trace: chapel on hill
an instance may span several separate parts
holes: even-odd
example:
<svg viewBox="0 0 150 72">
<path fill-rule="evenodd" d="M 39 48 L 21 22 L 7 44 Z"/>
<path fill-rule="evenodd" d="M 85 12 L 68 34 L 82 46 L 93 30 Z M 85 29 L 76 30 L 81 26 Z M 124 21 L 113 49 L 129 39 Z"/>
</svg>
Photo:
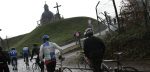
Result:
<svg viewBox="0 0 150 72">
<path fill-rule="evenodd" d="M 55 21 L 58 21 L 59 19 L 60 17 L 61 19 L 60 14 L 56 13 L 57 14 L 53 14 L 49 9 L 49 6 L 45 3 L 44 7 L 44 11 L 41 16 L 40 23 L 41 25 L 45 24 L 49 24 Z"/>
</svg>

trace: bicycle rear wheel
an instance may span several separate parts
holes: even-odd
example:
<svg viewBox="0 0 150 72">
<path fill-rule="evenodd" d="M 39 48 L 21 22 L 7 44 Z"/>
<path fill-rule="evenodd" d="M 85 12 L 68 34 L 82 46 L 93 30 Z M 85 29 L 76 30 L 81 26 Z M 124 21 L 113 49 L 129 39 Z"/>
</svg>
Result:
<svg viewBox="0 0 150 72">
<path fill-rule="evenodd" d="M 70 68 L 66 67 L 64 67 L 63 70 L 63 72 L 72 72 L 72 70 Z"/>
<path fill-rule="evenodd" d="M 132 67 L 122 67 L 122 71 L 120 72 L 140 72 L 138 70 Z"/>
<path fill-rule="evenodd" d="M 78 64 L 78 68 L 85 68 L 86 70 L 87 66 L 87 65 L 85 61 L 80 62 Z"/>
<path fill-rule="evenodd" d="M 39 66 L 35 63 L 34 64 L 33 62 L 32 67 L 33 72 L 37 71 L 35 70 L 39 71 L 40 71 L 40 70 Z"/>
<path fill-rule="evenodd" d="M 110 72 L 110 70 L 108 66 L 104 63 L 103 62 L 101 66 L 102 72 Z"/>
</svg>

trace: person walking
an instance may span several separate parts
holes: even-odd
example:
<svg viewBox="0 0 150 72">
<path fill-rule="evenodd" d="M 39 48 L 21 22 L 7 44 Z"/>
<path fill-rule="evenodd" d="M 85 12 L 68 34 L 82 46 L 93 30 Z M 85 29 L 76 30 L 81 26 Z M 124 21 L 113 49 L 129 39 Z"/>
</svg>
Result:
<svg viewBox="0 0 150 72">
<path fill-rule="evenodd" d="M 10 61 L 8 53 L 2 50 L 2 47 L 0 47 L 0 72 L 10 72 L 8 66 L 8 64 L 6 63 L 10 62 L 9 59 Z"/>
<path fill-rule="evenodd" d="M 59 47 L 56 43 L 52 42 L 49 41 L 49 36 L 47 35 L 45 35 L 41 38 L 43 39 L 43 43 L 40 47 L 40 51 L 39 56 L 41 61 L 43 61 L 43 57 L 44 55 L 45 62 L 44 62 L 46 66 L 47 72 L 54 72 L 55 71 L 56 63 L 56 57 L 55 52 L 57 48 L 60 52 L 62 55 L 62 49 L 60 49 L 60 45 Z"/>
<path fill-rule="evenodd" d="M 101 65 L 105 51 L 105 46 L 103 42 L 100 38 L 93 36 L 93 30 L 91 28 L 87 28 L 84 33 L 84 34 L 86 38 L 83 42 L 83 48 L 85 55 L 88 59 L 89 60 L 94 72 L 101 72 Z"/>
</svg>

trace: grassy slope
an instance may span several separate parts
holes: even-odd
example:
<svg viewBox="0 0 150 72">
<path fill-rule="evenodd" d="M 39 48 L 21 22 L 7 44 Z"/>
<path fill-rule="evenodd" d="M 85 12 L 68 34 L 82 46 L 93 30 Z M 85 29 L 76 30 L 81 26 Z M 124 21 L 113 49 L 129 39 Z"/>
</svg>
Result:
<svg viewBox="0 0 150 72">
<path fill-rule="evenodd" d="M 38 27 L 32 31 L 33 32 L 27 34 L 23 37 L 14 39 L 14 41 L 17 41 L 14 43 L 10 42 L 12 43 L 10 43 L 11 47 L 16 47 L 18 51 L 22 50 L 23 45 L 24 46 L 29 46 L 30 48 L 33 43 L 37 43 L 41 44 L 42 40 L 41 42 L 41 38 L 44 34 L 48 34 L 50 36 L 50 40 L 59 44 L 60 45 L 66 44 L 67 43 L 73 41 L 73 33 L 76 31 L 81 31 L 83 33 L 84 31 L 87 27 L 88 22 L 87 24 L 89 18 L 87 17 L 76 17 L 74 18 L 70 18 L 58 21 L 50 24 L 46 24 Z M 96 31 L 98 30 L 97 28 L 99 25 L 98 26 L 96 20 L 92 19 L 94 21 L 92 22 Z M 99 26 L 102 28 L 100 29 L 104 29 L 107 27 L 104 25 Z"/>
</svg>

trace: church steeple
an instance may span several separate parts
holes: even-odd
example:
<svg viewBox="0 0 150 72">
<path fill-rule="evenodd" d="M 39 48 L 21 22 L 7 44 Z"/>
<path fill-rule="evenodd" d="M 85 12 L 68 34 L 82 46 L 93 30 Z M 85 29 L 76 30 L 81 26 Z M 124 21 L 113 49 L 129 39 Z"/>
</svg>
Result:
<svg viewBox="0 0 150 72">
<path fill-rule="evenodd" d="M 49 8 L 47 4 L 46 5 L 46 0 L 45 2 L 44 9 L 45 11 L 49 11 Z"/>
<path fill-rule="evenodd" d="M 41 24 L 45 24 L 53 22 L 54 16 L 54 15 L 49 9 L 49 7 L 46 3 L 46 1 L 44 7 L 44 12 L 42 14 L 40 22 Z"/>
</svg>

